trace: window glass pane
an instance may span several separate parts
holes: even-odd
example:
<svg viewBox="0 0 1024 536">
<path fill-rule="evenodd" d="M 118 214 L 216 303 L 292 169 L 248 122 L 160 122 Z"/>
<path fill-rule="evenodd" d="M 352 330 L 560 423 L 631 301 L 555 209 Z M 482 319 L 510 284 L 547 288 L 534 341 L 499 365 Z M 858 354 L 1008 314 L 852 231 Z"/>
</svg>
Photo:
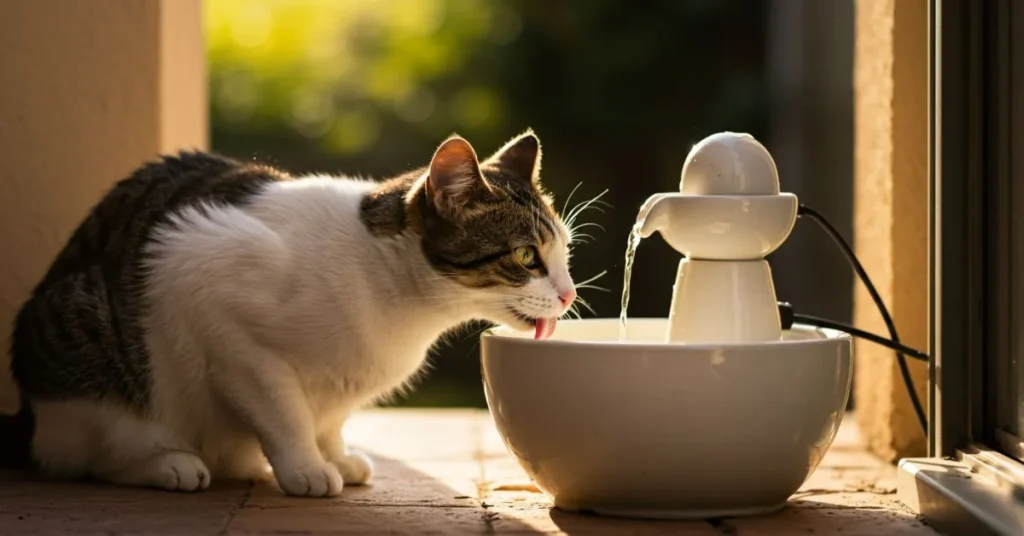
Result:
<svg viewBox="0 0 1024 536">
<path fill-rule="evenodd" d="M 1020 438 L 1024 436 L 1024 102 L 1018 97 L 1024 89 L 1024 7 L 1007 1 L 1002 7 L 1007 13 L 993 13 L 988 72 L 987 115 L 988 151 L 987 156 L 988 250 L 987 297 L 989 301 L 985 323 L 988 334 L 990 404 L 988 409 L 995 412 L 990 440 L 1008 454 L 1021 458 L 1024 453 Z"/>
</svg>

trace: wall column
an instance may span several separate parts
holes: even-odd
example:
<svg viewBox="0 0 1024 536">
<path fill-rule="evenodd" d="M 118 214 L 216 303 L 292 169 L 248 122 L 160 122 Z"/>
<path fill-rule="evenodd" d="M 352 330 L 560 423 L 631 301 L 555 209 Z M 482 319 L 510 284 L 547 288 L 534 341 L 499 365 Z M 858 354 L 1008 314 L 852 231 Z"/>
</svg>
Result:
<svg viewBox="0 0 1024 536">
<path fill-rule="evenodd" d="M 0 64 L 5 68 L 0 93 L 0 251 L 5 252 L 0 281 L 0 339 L 4 341 L 0 359 L 0 412 L 9 412 L 18 406 L 17 392 L 10 377 L 7 345 L 14 316 L 67 238 L 94 203 L 111 185 L 144 161 L 180 148 L 205 148 L 207 144 L 206 82 L 201 0 L 106 0 L 99 2 L 69 2 L 65 0 L 5 0 L 0 3 Z"/>
<path fill-rule="evenodd" d="M 856 252 L 889 308 L 904 343 L 926 350 L 928 336 L 928 0 L 862 0 L 856 2 L 854 80 L 855 108 L 855 141 L 854 220 Z M 859 340 L 856 345 L 855 413 L 871 451 L 889 460 L 926 454 L 926 442 L 912 407 L 892 351 Z M 887 335 L 886 327 L 864 287 L 858 283 L 855 298 L 855 325 L 873 332 Z M 927 364 L 913 361 L 910 365 L 917 392 L 927 412 Z"/>
</svg>

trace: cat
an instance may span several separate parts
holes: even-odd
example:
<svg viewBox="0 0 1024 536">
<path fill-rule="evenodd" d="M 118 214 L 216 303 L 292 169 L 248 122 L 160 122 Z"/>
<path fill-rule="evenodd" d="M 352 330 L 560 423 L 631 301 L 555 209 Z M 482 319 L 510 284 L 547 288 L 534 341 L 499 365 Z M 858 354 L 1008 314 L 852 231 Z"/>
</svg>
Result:
<svg viewBox="0 0 1024 536">
<path fill-rule="evenodd" d="M 214 478 L 275 480 L 284 494 L 327 498 L 371 479 L 372 460 L 346 446 L 341 431 L 349 415 L 410 384 L 419 374 L 430 349 L 444 332 L 474 318 L 533 332 L 546 339 L 577 297 L 570 271 L 570 233 L 540 181 L 542 151 L 538 137 L 529 129 L 482 162 L 466 139 L 454 135 L 438 146 L 428 166 L 379 182 L 327 176 L 292 176 L 275 168 L 200 151 L 182 152 L 145 165 L 114 186 L 98 203 L 69 240 L 17 316 L 11 345 L 12 371 L 35 420 L 30 449 L 34 466 L 48 475 L 183 491 L 205 490 Z"/>
</svg>

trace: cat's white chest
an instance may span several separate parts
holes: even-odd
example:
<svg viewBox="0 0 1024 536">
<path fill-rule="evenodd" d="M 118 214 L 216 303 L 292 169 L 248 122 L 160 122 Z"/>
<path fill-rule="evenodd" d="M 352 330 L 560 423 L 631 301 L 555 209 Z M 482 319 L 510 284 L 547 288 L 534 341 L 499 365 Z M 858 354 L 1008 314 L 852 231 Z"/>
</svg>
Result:
<svg viewBox="0 0 1024 536">
<path fill-rule="evenodd" d="M 305 378 L 307 383 L 321 398 L 345 400 L 355 398 L 365 402 L 384 396 L 401 386 L 422 369 L 432 342 L 440 335 L 440 331 L 413 325 L 394 325 L 377 329 L 343 329 L 330 344 L 320 344 L 310 348 L 310 354 L 293 358 L 303 363 L 296 367 Z"/>
</svg>

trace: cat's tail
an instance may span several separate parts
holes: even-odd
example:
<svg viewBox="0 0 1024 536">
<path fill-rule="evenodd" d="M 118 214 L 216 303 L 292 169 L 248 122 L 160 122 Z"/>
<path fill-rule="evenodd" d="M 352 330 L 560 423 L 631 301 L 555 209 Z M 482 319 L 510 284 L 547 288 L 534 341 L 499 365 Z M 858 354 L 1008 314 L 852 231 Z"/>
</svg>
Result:
<svg viewBox="0 0 1024 536">
<path fill-rule="evenodd" d="M 31 443 L 35 427 L 35 418 L 27 398 L 23 396 L 20 410 L 14 415 L 0 414 L 0 469 L 31 469 L 34 465 L 31 454 Z"/>
</svg>

